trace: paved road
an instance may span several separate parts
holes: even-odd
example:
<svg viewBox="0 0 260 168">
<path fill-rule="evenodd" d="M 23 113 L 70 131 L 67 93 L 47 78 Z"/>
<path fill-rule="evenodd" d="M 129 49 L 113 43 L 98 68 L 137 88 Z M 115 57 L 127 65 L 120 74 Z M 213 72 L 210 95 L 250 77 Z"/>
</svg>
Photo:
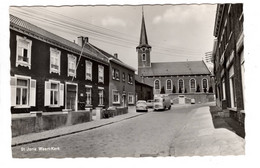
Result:
<svg viewBox="0 0 260 168">
<path fill-rule="evenodd" d="M 151 112 L 141 116 L 110 125 L 95 129 L 75 134 L 60 137 L 40 142 L 14 147 L 12 149 L 14 158 L 46 158 L 83 157 L 128 157 L 151 156 L 169 156 L 170 149 L 173 147 L 173 141 L 187 122 L 192 113 L 192 109 L 199 106 L 198 105 L 191 107 L 173 108 L 167 111 Z"/>
</svg>

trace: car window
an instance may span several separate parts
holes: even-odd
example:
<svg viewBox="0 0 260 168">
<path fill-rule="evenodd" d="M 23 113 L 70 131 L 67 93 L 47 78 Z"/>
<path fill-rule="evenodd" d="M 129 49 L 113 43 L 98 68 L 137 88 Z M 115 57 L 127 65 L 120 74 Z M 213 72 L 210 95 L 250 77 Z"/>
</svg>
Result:
<svg viewBox="0 0 260 168">
<path fill-rule="evenodd" d="M 161 99 L 155 99 L 154 102 L 160 102 Z"/>
</svg>

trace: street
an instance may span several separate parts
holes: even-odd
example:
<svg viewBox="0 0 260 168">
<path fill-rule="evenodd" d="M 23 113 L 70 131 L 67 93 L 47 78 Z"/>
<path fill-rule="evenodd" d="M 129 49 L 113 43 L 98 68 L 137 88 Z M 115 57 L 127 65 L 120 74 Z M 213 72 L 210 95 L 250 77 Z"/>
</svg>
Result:
<svg viewBox="0 0 260 168">
<path fill-rule="evenodd" d="M 174 139 L 180 135 L 182 129 L 189 121 L 194 110 L 203 105 L 193 105 L 195 106 L 179 107 L 175 107 L 173 106 L 171 110 L 163 111 L 153 111 L 151 110 L 147 113 L 143 115 L 106 126 L 74 134 L 59 137 L 40 142 L 17 146 L 12 148 L 14 158 L 53 158 L 76 157 L 129 157 L 162 156 L 170 156 L 171 148 L 174 148 Z"/>
</svg>

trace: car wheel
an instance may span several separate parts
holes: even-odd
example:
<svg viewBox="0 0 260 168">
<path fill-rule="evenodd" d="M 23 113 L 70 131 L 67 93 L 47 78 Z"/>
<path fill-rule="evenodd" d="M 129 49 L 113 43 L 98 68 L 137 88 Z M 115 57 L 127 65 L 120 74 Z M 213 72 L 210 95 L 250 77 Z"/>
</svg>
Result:
<svg viewBox="0 0 260 168">
<path fill-rule="evenodd" d="M 168 109 L 170 110 L 171 108 L 171 104 Z"/>
</svg>

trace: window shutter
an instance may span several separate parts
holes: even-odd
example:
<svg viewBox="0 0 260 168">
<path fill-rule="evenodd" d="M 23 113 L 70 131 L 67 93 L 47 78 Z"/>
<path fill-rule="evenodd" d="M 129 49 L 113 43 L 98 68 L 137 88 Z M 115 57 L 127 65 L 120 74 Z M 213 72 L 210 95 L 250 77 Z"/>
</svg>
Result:
<svg viewBox="0 0 260 168">
<path fill-rule="evenodd" d="M 36 80 L 32 79 L 31 78 L 30 87 L 30 100 L 29 98 L 30 102 L 30 106 L 36 106 Z"/>
<path fill-rule="evenodd" d="M 10 83 L 11 87 L 11 106 L 16 106 L 16 77 L 11 77 Z"/>
<path fill-rule="evenodd" d="M 45 96 L 44 101 L 44 106 L 49 106 L 50 104 L 50 90 L 51 86 L 50 88 L 51 84 L 51 83 L 47 81 L 45 81 L 45 87 L 44 96 L 45 94 L 44 98 Z"/>
<path fill-rule="evenodd" d="M 60 84 L 60 106 L 64 106 L 64 84 Z"/>
</svg>

